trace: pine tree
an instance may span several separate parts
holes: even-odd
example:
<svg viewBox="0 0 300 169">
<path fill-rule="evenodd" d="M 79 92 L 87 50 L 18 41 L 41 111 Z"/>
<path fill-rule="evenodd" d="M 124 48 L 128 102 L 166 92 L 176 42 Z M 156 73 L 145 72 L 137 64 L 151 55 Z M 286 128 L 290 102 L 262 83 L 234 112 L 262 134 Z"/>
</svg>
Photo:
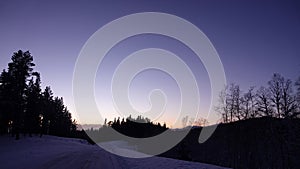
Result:
<svg viewBox="0 0 300 169">
<path fill-rule="evenodd" d="M 14 53 L 12 57 L 12 61 L 8 64 L 8 70 L 3 70 L 0 76 L 0 133 L 5 133 L 9 130 L 19 139 L 20 132 L 27 133 L 31 136 L 32 133 L 40 133 L 42 137 L 42 133 L 66 136 L 72 131 L 76 130 L 76 120 L 72 121 L 72 115 L 64 104 L 62 98 L 57 97 L 53 98 L 53 93 L 49 86 L 41 93 L 41 81 L 39 73 L 33 71 L 34 64 L 33 62 L 33 58 L 29 51 L 25 52 L 20 50 Z"/>
<path fill-rule="evenodd" d="M 24 96 L 27 85 L 28 78 L 30 77 L 33 69 L 32 67 L 36 65 L 33 62 L 33 58 L 29 51 L 24 52 L 20 50 L 19 51 L 14 53 L 12 57 L 12 61 L 8 65 L 8 76 L 9 76 L 8 80 L 10 92 L 10 94 L 13 99 L 10 100 L 11 105 L 12 107 L 13 115 L 12 120 L 13 118 L 13 129 L 16 135 L 16 139 L 19 139 L 20 128 L 24 126 L 24 113 L 25 100 Z"/>
<path fill-rule="evenodd" d="M 40 86 L 41 82 L 40 78 L 40 74 L 36 72 L 34 72 L 33 74 L 35 77 L 35 81 L 33 76 L 32 78 L 31 78 L 28 85 L 26 92 L 26 100 L 25 119 L 25 132 L 29 133 L 30 137 L 32 133 L 37 133 L 40 129 L 41 126 L 40 125 L 42 116 L 41 107 L 41 88 Z"/>
</svg>

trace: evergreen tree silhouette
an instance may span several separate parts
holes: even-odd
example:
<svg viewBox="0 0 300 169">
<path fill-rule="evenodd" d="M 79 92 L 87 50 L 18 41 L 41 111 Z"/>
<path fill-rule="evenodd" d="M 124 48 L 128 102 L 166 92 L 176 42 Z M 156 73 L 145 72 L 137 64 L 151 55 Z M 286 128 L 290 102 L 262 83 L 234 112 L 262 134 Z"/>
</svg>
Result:
<svg viewBox="0 0 300 169">
<path fill-rule="evenodd" d="M 25 126 L 25 132 L 29 133 L 30 137 L 32 133 L 36 133 L 39 131 L 42 115 L 41 108 L 41 89 L 40 85 L 41 81 L 40 78 L 40 74 L 36 72 L 32 73 L 35 77 L 35 81 L 33 77 L 30 80 L 26 90 L 26 104 L 24 124 Z"/>
<path fill-rule="evenodd" d="M 13 130 L 16 135 L 16 139 L 19 139 L 20 128 L 24 127 L 24 116 L 25 110 L 24 112 L 25 101 L 24 96 L 27 85 L 28 78 L 31 74 L 33 69 L 32 67 L 36 65 L 33 62 L 33 58 L 30 53 L 29 51 L 24 52 L 20 50 L 18 52 L 14 53 L 12 57 L 12 61 L 8 65 L 8 70 L 9 82 L 8 82 L 10 85 L 9 90 L 10 88 L 10 93 L 13 98 L 14 99 L 10 100 L 12 108 L 13 114 Z"/>
<path fill-rule="evenodd" d="M 41 81 L 39 73 L 33 71 L 34 64 L 33 61 L 33 57 L 29 51 L 24 52 L 20 50 L 14 53 L 11 59 L 12 60 L 8 65 L 8 70 L 3 70 L 0 76 L 0 133 L 5 133 L 9 132 L 17 138 L 18 140 L 20 136 L 20 132 L 27 133 L 32 137 L 32 133 L 40 133 L 40 137 L 43 134 L 50 134 L 62 136 L 69 136 L 71 132 L 76 131 L 76 120 L 72 121 L 72 115 L 64 104 L 62 98 L 54 97 L 50 87 L 46 87 L 42 93 L 41 90 Z"/>
</svg>

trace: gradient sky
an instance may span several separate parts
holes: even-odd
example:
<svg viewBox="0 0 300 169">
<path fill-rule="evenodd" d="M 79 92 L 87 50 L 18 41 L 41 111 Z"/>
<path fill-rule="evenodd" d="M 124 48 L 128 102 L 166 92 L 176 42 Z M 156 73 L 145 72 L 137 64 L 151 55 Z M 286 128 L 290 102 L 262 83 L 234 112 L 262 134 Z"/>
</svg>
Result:
<svg viewBox="0 0 300 169">
<path fill-rule="evenodd" d="M 89 0 L 73 1 L 13 1 L 5 0 L 0 2 L 0 68 L 5 69 L 13 53 L 20 49 L 30 51 L 34 57 L 34 61 L 37 65 L 35 70 L 41 72 L 43 87 L 50 84 L 56 96 L 62 96 L 70 111 L 76 116 L 72 97 L 72 77 L 76 59 L 83 45 L 92 34 L 107 23 L 122 16 L 138 12 L 163 12 L 173 14 L 183 18 L 194 24 L 205 33 L 216 49 L 223 63 L 228 83 L 235 82 L 241 85 L 242 90 L 246 90 L 250 86 L 258 86 L 265 85 L 275 71 L 294 81 L 300 74 L 300 4 L 297 0 L 289 1 L 270 1 L 211 0 L 203 1 L 199 0 L 181 1 L 175 0 L 127 1 L 123 0 L 115 1 L 111 0 L 107 1 Z M 101 94 L 106 91 L 103 79 L 111 73 L 116 63 L 129 54 L 137 50 L 150 47 L 157 47 L 171 51 L 180 56 L 188 64 L 195 74 L 200 90 L 201 98 L 209 98 L 209 83 L 207 74 L 201 62 L 195 60 L 192 52 L 178 41 L 167 37 L 152 35 L 142 35 L 127 39 L 115 46 L 104 61 L 106 64 L 99 68 L 96 81 L 96 96 L 101 102 Z M 136 108 L 145 110 L 149 107 L 147 100 L 141 97 L 146 95 L 145 91 L 159 85 L 175 98 L 179 95 L 172 91 L 177 89 L 172 79 L 160 72 L 151 71 L 137 77 L 131 87 L 132 93 L 132 101 L 137 103 Z M 80 119 L 81 123 L 96 123 L 92 119 Z M 175 108 L 178 100 L 174 99 L 171 103 Z M 206 105 L 209 101 L 203 100 L 200 104 Z M 102 107 L 109 112 L 109 107 Z"/>
</svg>

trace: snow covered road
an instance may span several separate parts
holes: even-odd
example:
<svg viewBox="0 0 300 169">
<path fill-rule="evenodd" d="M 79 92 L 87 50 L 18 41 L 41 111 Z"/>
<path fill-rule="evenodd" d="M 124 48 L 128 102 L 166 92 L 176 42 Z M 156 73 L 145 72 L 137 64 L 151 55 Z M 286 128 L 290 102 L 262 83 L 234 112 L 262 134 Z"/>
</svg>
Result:
<svg viewBox="0 0 300 169">
<path fill-rule="evenodd" d="M 107 152 L 95 145 L 90 145 L 83 140 L 57 137 L 52 136 L 34 137 L 20 138 L 22 139 L 17 141 L 12 138 L 5 136 L 0 136 L 0 168 L 3 169 L 70 169 L 68 168 L 77 169 L 137 169 L 146 168 L 150 169 L 154 168 L 167 169 L 176 169 L 174 168 L 183 169 L 225 169 L 221 167 L 199 163 L 183 161 L 179 160 L 157 157 L 138 159 L 120 157 Z"/>
</svg>

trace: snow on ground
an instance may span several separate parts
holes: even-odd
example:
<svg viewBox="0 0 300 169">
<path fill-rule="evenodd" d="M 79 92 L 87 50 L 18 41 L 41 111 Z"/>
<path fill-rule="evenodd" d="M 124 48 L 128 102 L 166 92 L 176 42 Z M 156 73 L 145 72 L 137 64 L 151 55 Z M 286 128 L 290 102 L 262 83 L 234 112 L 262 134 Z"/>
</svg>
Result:
<svg viewBox="0 0 300 169">
<path fill-rule="evenodd" d="M 55 136 L 31 137 L 22 138 L 19 140 L 14 140 L 13 138 L 6 136 L 0 136 L 0 168 L 3 169 L 70 169 L 68 168 L 77 169 L 128 169 L 126 168 L 135 169 L 155 169 L 153 168 L 168 169 L 224 169 L 225 168 L 216 166 L 194 162 L 190 162 L 160 157 L 154 157 L 139 159 L 120 157 L 107 152 L 95 145 L 89 145 L 85 140 L 56 137 Z M 103 143 L 107 145 L 119 145 L 125 152 L 127 144 L 123 142 L 115 141 L 117 142 Z"/>
</svg>

